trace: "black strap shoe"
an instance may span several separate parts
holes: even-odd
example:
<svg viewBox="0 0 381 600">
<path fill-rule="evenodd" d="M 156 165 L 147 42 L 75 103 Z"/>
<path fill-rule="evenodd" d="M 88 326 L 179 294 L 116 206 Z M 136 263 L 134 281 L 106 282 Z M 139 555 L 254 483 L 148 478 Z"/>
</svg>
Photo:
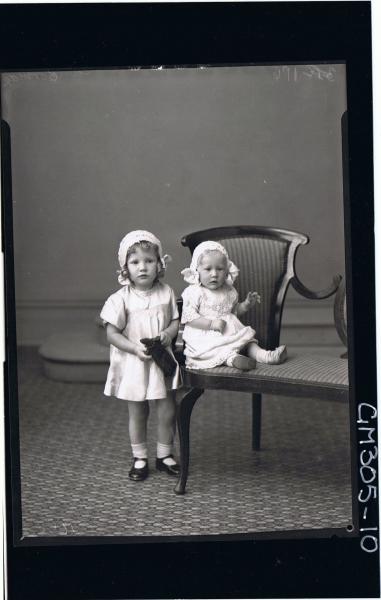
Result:
<svg viewBox="0 0 381 600">
<path fill-rule="evenodd" d="M 140 458 L 134 457 L 133 462 L 134 460 L 133 465 L 131 469 L 128 474 L 129 478 L 134 481 L 142 481 L 146 479 L 148 475 L 149 472 L 148 467 L 148 460 L 145 458 Z M 138 461 L 145 461 L 145 466 L 141 468 L 136 468 L 134 464 Z"/>
<path fill-rule="evenodd" d="M 172 454 L 162 458 L 156 458 L 156 468 L 157 470 L 165 472 L 170 475 L 178 477 L 180 473 L 180 466 L 178 463 L 171 465 L 166 464 L 164 461 L 166 459 L 171 458 L 175 460 Z"/>
</svg>

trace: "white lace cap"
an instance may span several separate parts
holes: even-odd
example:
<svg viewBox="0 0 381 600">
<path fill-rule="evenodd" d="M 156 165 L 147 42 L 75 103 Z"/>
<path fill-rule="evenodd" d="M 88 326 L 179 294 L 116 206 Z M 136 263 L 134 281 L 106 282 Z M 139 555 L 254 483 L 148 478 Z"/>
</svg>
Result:
<svg viewBox="0 0 381 600">
<path fill-rule="evenodd" d="M 181 273 L 186 282 L 192 284 L 200 284 L 199 275 L 197 269 L 201 258 L 205 252 L 212 251 L 217 251 L 221 253 L 226 257 L 228 266 L 228 274 L 226 282 L 232 286 L 239 273 L 238 267 L 230 260 L 227 252 L 223 245 L 218 242 L 210 240 L 200 243 L 194 250 L 190 267 L 182 270 Z"/>
<path fill-rule="evenodd" d="M 162 245 L 159 239 L 153 233 L 143 230 L 136 230 L 127 234 L 120 243 L 118 254 L 118 261 L 122 270 L 126 266 L 127 251 L 135 244 L 143 241 L 147 241 L 157 246 L 162 269 L 166 269 L 167 263 L 171 261 L 171 257 L 167 254 L 163 255 Z M 117 281 L 123 285 L 127 285 L 131 282 L 120 274 Z"/>
</svg>

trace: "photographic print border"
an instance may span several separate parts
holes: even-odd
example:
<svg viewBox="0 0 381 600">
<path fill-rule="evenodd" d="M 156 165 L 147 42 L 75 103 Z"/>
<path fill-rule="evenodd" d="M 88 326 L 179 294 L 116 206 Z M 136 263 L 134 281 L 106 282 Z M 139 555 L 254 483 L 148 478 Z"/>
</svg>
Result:
<svg viewBox="0 0 381 600">
<path fill-rule="evenodd" d="M 9 62 L 1 67 L 2 72 L 37 70 L 124 68 L 132 67 L 209 65 L 326 63 L 344 62 L 347 68 L 348 114 L 348 151 L 350 168 L 344 189 L 347 286 L 348 290 L 349 362 L 351 405 L 351 430 L 352 478 L 354 531 L 328 531 L 330 538 L 326 540 L 312 538 L 326 537 L 327 531 L 307 531 L 221 536 L 216 540 L 197 536 L 185 542 L 177 537 L 164 542 L 160 539 L 138 540 L 128 538 L 130 560 L 134 548 L 137 556 L 152 555 L 158 543 L 173 562 L 177 547 L 195 562 L 200 572 L 205 572 L 199 561 L 214 545 L 220 558 L 210 571 L 221 574 L 221 564 L 235 564 L 236 577 L 242 571 L 226 546 L 238 548 L 244 565 L 248 564 L 248 553 L 254 552 L 257 559 L 266 545 L 266 550 L 259 562 L 267 555 L 273 573 L 276 563 L 268 557 L 282 553 L 287 546 L 303 556 L 303 544 L 311 544 L 309 558 L 316 554 L 322 561 L 322 549 L 330 546 L 343 553 L 343 562 L 348 555 L 356 557 L 357 565 L 368 564 L 377 556 L 359 548 L 361 520 L 357 499 L 367 482 L 361 480 L 361 455 L 367 435 L 366 427 L 371 428 L 373 411 L 367 420 L 359 410 L 360 404 L 376 407 L 376 378 L 374 322 L 374 240 L 369 232 L 373 230 L 371 74 L 370 51 L 370 5 L 366 2 L 328 3 L 324 6 L 303 3 L 221 5 L 166 5 L 72 6 L 65 15 L 76 16 L 80 24 L 86 22 L 91 12 L 97 24 L 90 47 L 94 52 L 73 61 L 73 54 L 79 51 L 84 40 L 76 39 L 77 47 L 68 49 L 67 38 L 56 54 L 48 31 L 48 46 L 54 50 L 49 56 L 49 64 L 38 53 L 38 48 L 27 57 L 22 51 L 12 53 L 15 44 L 10 43 L 5 54 Z M 7 462 L 18 450 L 17 406 L 9 401 L 17 395 L 15 350 L 14 303 L 13 241 L 11 215 L 11 185 L 9 157 L 6 150 L 2 153 L 3 169 L 10 175 L 3 180 L 3 244 L 6 261 L 6 329 L 7 353 L 5 388 L 9 393 L 6 414 L 6 440 Z M 25 547 L 36 543 L 28 538 L 21 542 L 21 547 L 7 552 L 16 565 L 23 554 L 36 563 L 38 553 L 46 561 L 53 561 L 53 571 L 58 581 L 59 554 L 67 554 L 73 544 L 77 547 L 69 562 L 84 546 L 93 556 L 96 546 L 105 561 L 105 544 L 111 543 L 114 547 L 113 556 L 126 543 L 124 538 L 60 538 L 55 541 L 61 548 L 47 548 L 53 539 L 37 538 L 37 547 Z M 39 7 L 0 7 L 11 27 L 5 38 L 9 43 L 11 33 L 20 30 L 20 17 L 32 40 L 37 32 L 25 26 L 28 15 L 33 15 L 31 22 L 38 29 L 55 14 L 63 41 L 70 18 L 58 19 L 66 10 L 60 6 L 46 5 Z M 184 48 L 174 30 L 163 51 L 158 49 L 160 34 L 154 26 L 154 21 L 171 27 L 183 22 L 184 9 L 192 32 L 196 30 L 200 9 L 206 17 L 202 25 L 203 36 L 201 45 Z M 132 43 L 124 52 L 117 14 L 128 15 L 128 21 L 136 24 L 136 32 L 130 32 Z M 11 470 L 7 469 L 8 517 L 14 509 L 10 501 L 10 486 L 16 485 L 16 496 L 20 489 L 20 470 L 17 459 Z M 252 598 L 260 587 L 246 571 L 246 576 L 235 589 L 236 598 L 248 593 Z M 106 13 L 109 17 L 108 45 L 101 60 L 98 42 L 107 37 L 100 20 Z M 377 526 L 378 509 L 370 495 L 367 507 L 367 526 L 371 522 Z M 189 596 L 180 577 L 176 578 L 179 586 L 175 596 L 194 597 L 196 588 L 189 580 Z M 147 35 L 148 31 L 154 34 L 142 53 L 138 45 L 140 35 Z M 237 43 L 233 52 L 222 36 L 228 31 Z M 356 590 L 350 577 L 343 585 L 347 595 Z M 14 533 L 19 541 L 21 522 L 18 517 Z M 261 27 L 249 27 L 256 18 L 262 18 Z M 282 20 L 295 28 L 288 31 L 281 28 Z M 337 37 L 321 37 L 321 31 L 328 31 Z M 136 597 L 137 589 L 132 586 L 128 597 Z M 8 536 L 12 533 L 13 522 L 8 520 Z M 355 29 L 358 36 L 356 44 L 350 35 Z M 330 596 L 338 585 L 331 580 Z M 274 39 L 274 31 L 279 37 L 275 46 L 270 45 Z M 353 320 L 353 315 L 362 314 L 361 322 Z M 116 40 L 111 41 L 111 31 L 117 31 Z M 360 279 L 363 283 L 360 295 L 357 283 Z M 365 148 L 359 141 L 365 137 L 367 141 Z M 366 397 L 362 398 L 361 388 L 366 389 Z M 205 589 L 212 591 L 210 580 Z M 219 41 L 212 48 L 211 39 Z M 163 60 L 170 52 L 171 60 Z M 355 355 L 357 346 L 363 351 Z M 259 38 L 263 44 L 254 44 Z M 283 60 L 274 60 L 277 54 Z M 345 540 L 349 545 L 343 550 Z M 282 582 L 287 577 L 283 571 Z M 279 542 L 279 550 L 273 548 Z M 377 587 L 372 579 L 373 590 Z"/>
<path fill-rule="evenodd" d="M 282 530 L 275 529 L 271 531 L 251 531 L 236 533 L 175 534 L 135 535 L 94 535 L 74 534 L 51 536 L 43 534 L 36 536 L 23 533 L 23 514 L 21 498 L 22 492 L 20 482 L 22 469 L 21 465 L 19 431 L 19 413 L 17 381 L 17 348 L 15 317 L 11 317 L 8 321 L 8 334 L 10 353 L 16 360 L 9 360 L 9 364 L 14 370 L 16 378 L 10 376 L 10 381 L 14 382 L 10 405 L 12 425 L 10 429 L 11 441 L 11 452 L 14 524 L 14 544 L 20 546 L 76 545 L 85 543 L 91 545 L 102 543 L 118 544 L 139 543 L 176 542 L 219 540 L 247 540 L 309 537 L 328 538 L 333 535 L 351 537 L 357 535 L 359 530 L 358 522 L 357 495 L 352 487 L 352 520 L 346 526 L 340 527 L 335 526 L 318 528 L 296 527 L 292 528 L 286 527 Z M 17 301 L 14 286 L 13 229 L 12 170 L 11 166 L 12 156 L 11 144 L 12 132 L 7 122 L 2 120 L 2 133 L 4 164 L 3 170 L 5 183 L 4 198 L 5 215 L 4 220 L 6 227 L 12 234 L 8 236 L 6 253 L 9 258 L 7 284 L 9 291 L 9 314 L 11 314 Z M 21 80 L 28 80 L 28 77 L 56 78 L 65 70 L 52 73 L 41 72 L 5 74 L 11 81 L 19 76 Z M 356 432 L 354 420 L 350 419 L 350 443 L 352 456 L 351 463 L 352 481 L 356 481 L 356 459 L 353 442 Z M 313 64 L 293 63 L 287 66 L 267 65 L 274 69 L 282 69 L 282 75 L 293 74 L 298 66 L 313 70 Z M 231 66 L 232 65 L 202 65 L 202 69 L 217 69 Z M 347 161 L 346 140 L 343 136 L 343 163 Z M 346 128 L 346 111 L 342 119 L 341 129 Z M 234 67 L 262 67 L 263 65 L 238 65 Z M 350 249 L 349 229 L 346 238 L 346 247 Z M 350 404 L 352 417 L 354 414 L 353 397 L 351 397 Z M 342 212 L 349 212 L 349 205 L 346 201 Z M 186 66 L 183 70 L 194 70 L 194 66 Z M 314 73 L 320 75 L 321 69 L 317 67 Z M 352 358 L 351 348 L 349 349 L 350 361 Z M 177 70 L 177 66 L 167 68 Z M 328 69 L 331 63 L 325 63 Z M 167 67 L 160 67 L 164 71 Z"/>
</svg>

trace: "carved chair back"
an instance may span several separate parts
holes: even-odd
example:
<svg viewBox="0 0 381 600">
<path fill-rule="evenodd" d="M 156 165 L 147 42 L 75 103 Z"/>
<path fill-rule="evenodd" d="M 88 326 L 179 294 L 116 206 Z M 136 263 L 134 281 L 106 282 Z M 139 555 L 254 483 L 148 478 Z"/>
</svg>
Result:
<svg viewBox="0 0 381 600">
<path fill-rule="evenodd" d="M 249 291 L 257 291 L 261 297 L 261 303 L 256 305 L 241 318 L 242 322 L 253 327 L 256 331 L 258 341 L 261 346 L 268 349 L 272 349 L 279 345 L 282 311 L 288 285 L 296 278 L 294 267 L 297 248 L 309 242 L 309 238 L 303 234 L 287 230 L 268 227 L 250 226 L 232 226 L 208 229 L 189 234 L 182 238 L 182 245 L 188 247 L 192 253 L 196 246 L 203 241 L 212 240 L 220 242 L 226 249 L 230 258 L 240 269 L 240 273 L 235 283 L 241 302 L 246 296 Z"/>
</svg>

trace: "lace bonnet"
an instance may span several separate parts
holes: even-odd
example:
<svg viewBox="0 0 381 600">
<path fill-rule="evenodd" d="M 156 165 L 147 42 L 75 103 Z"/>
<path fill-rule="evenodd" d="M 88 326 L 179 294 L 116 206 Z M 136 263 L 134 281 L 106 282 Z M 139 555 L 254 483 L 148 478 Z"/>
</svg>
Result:
<svg viewBox="0 0 381 600">
<path fill-rule="evenodd" d="M 124 237 L 120 243 L 118 254 L 118 261 L 122 271 L 126 266 L 126 261 L 128 250 L 135 244 L 144 241 L 149 242 L 157 246 L 159 255 L 160 263 L 163 270 L 165 270 L 168 262 L 170 262 L 171 258 L 168 254 L 163 255 L 162 245 L 159 239 L 153 234 L 144 230 L 137 230 L 129 233 Z M 121 285 L 128 285 L 131 283 L 129 279 L 120 272 L 119 273 L 118 280 Z"/>
<path fill-rule="evenodd" d="M 215 241 L 205 241 L 196 246 L 193 253 L 190 267 L 183 269 L 181 272 L 185 281 L 190 284 L 200 284 L 199 274 L 197 270 L 200 260 L 205 252 L 212 251 L 217 251 L 224 255 L 227 258 L 228 272 L 226 283 L 232 286 L 239 273 L 238 267 L 231 261 L 225 248 L 219 243 Z"/>
</svg>

